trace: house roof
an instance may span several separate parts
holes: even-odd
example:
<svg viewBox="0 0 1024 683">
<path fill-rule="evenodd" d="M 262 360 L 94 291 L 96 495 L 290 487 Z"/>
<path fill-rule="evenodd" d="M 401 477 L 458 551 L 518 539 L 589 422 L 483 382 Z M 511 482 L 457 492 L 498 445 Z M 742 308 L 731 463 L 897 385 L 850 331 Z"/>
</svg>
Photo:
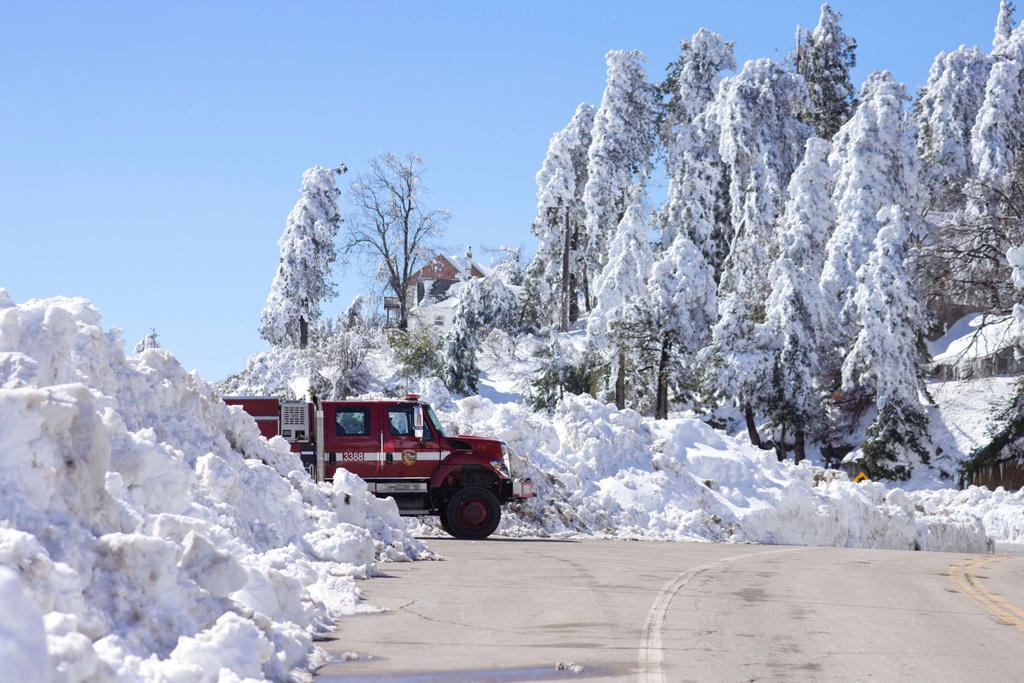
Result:
<svg viewBox="0 0 1024 683">
<path fill-rule="evenodd" d="M 1024 333 L 1024 326 L 1013 315 L 995 316 L 978 313 L 973 313 L 961 319 L 950 328 L 946 335 L 928 344 L 929 350 L 932 355 L 934 365 L 954 365 L 960 362 L 990 357 L 1002 351 L 1018 345 Z"/>
</svg>

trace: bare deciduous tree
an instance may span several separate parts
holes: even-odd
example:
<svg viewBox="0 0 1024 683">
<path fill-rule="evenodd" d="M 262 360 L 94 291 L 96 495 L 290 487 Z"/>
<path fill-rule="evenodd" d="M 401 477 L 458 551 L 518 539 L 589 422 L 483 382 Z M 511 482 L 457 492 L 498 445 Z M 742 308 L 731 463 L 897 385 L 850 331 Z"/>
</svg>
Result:
<svg viewBox="0 0 1024 683">
<path fill-rule="evenodd" d="M 450 217 L 450 211 L 424 208 L 422 199 L 427 190 L 421 183 L 422 158 L 410 153 L 403 159 L 392 152 L 371 159 L 369 171 L 359 174 L 348 195 L 359 212 L 352 220 L 346 222 L 348 250 L 360 252 L 378 260 L 377 277 L 398 299 L 398 327 L 407 329 L 409 304 L 408 295 L 410 277 L 430 259 L 434 248 Z"/>
</svg>

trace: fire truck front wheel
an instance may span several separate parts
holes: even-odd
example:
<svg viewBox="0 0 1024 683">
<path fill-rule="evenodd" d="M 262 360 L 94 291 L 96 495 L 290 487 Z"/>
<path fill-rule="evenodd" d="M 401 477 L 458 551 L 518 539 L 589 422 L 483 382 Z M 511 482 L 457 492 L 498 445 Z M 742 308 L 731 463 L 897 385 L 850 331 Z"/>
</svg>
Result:
<svg viewBox="0 0 1024 683">
<path fill-rule="evenodd" d="M 456 536 L 455 535 L 448 521 L 447 514 L 447 508 L 446 508 L 439 511 L 439 520 L 442 527 L 445 532 L 452 536 Z"/>
<path fill-rule="evenodd" d="M 472 539 L 482 539 L 492 535 L 500 521 L 500 505 L 494 494 L 487 489 L 478 487 L 467 487 L 456 492 L 449 502 L 445 511 L 450 532 L 455 538 Z"/>
</svg>

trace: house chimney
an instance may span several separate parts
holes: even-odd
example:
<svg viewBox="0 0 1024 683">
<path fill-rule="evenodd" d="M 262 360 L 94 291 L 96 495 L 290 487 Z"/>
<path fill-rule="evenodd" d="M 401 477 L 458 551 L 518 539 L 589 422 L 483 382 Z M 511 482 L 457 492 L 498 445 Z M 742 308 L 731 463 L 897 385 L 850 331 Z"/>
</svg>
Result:
<svg viewBox="0 0 1024 683">
<path fill-rule="evenodd" d="M 466 254 L 465 253 L 466 258 L 471 260 L 472 258 L 472 249 L 470 245 L 467 249 Z"/>
</svg>

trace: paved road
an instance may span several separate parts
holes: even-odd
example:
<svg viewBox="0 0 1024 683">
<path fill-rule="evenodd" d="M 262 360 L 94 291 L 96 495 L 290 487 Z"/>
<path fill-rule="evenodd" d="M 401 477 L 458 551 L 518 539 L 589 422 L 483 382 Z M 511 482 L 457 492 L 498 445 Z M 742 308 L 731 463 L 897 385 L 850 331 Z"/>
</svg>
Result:
<svg viewBox="0 0 1024 683">
<path fill-rule="evenodd" d="M 608 541 L 521 540 L 495 538 L 479 542 L 433 539 L 428 543 L 445 561 L 382 565 L 388 576 L 362 583 L 367 602 L 390 611 L 346 618 L 332 639 L 321 643 L 335 659 L 318 673 L 318 683 L 362 681 L 416 683 L 440 681 L 544 681 L 549 680 L 674 682 L 683 681 L 1012 681 L 1024 679 L 1024 557 L 820 548 Z"/>
</svg>

